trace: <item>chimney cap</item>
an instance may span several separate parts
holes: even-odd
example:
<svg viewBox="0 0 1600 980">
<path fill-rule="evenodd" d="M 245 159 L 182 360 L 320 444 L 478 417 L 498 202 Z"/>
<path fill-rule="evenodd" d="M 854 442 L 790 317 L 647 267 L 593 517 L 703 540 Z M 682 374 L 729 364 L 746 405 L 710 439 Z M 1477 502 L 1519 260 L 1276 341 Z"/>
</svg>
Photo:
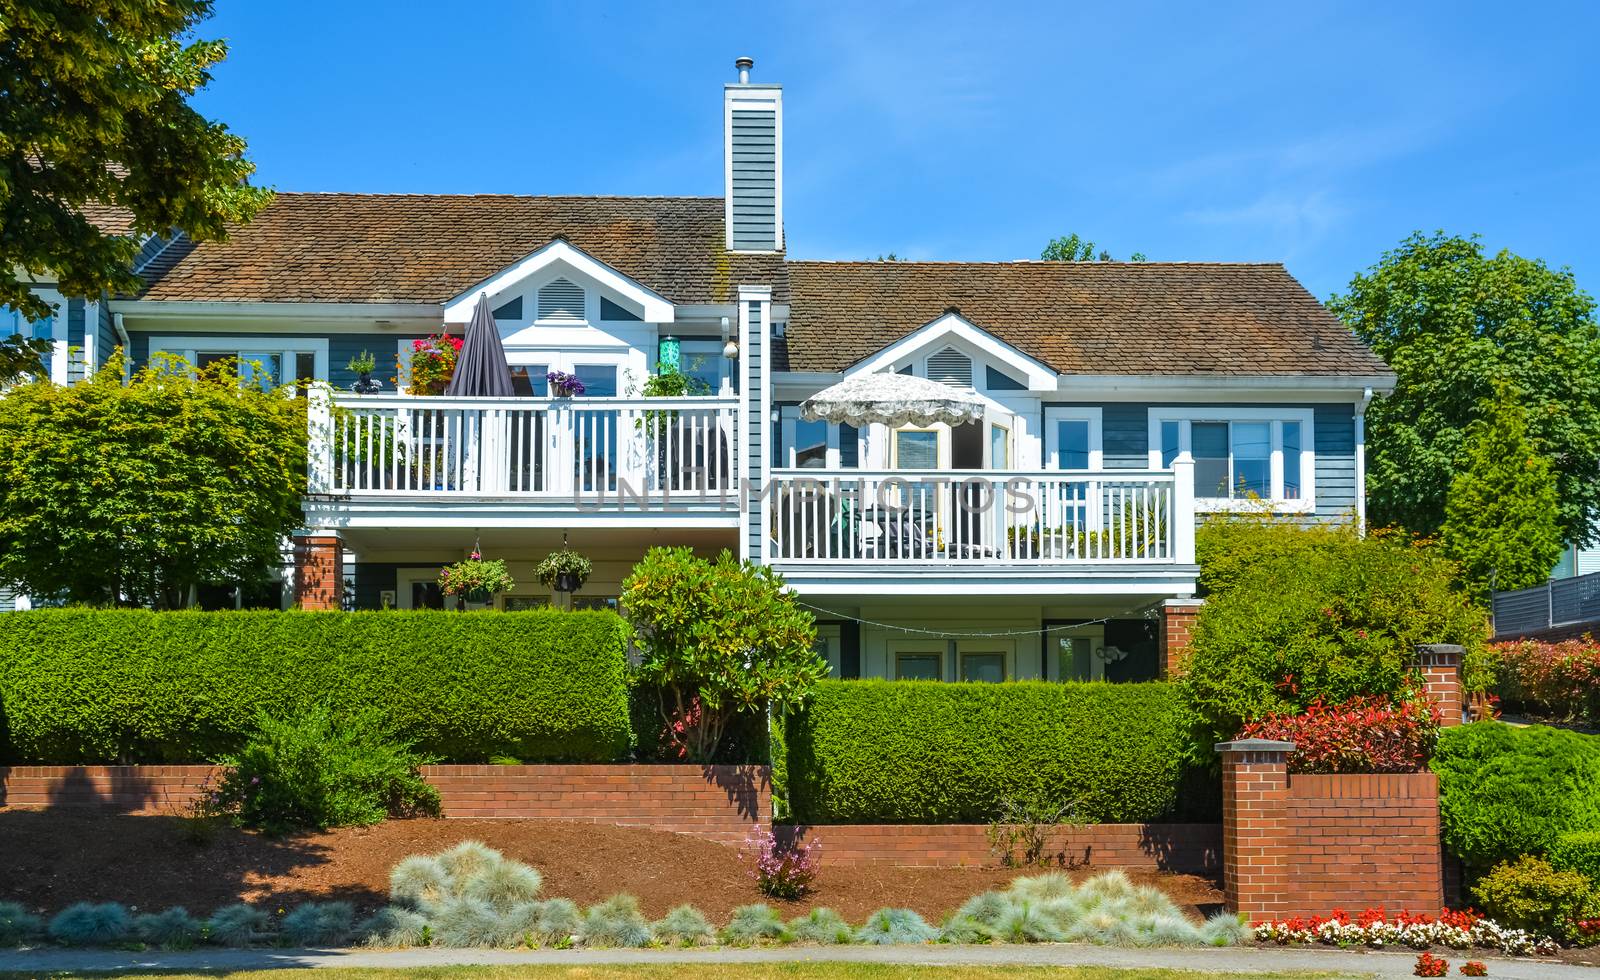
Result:
<svg viewBox="0 0 1600 980">
<path fill-rule="evenodd" d="M 748 70 L 754 67 L 754 59 L 747 56 L 742 56 L 736 59 L 735 64 L 736 69 L 743 70 Z"/>
</svg>

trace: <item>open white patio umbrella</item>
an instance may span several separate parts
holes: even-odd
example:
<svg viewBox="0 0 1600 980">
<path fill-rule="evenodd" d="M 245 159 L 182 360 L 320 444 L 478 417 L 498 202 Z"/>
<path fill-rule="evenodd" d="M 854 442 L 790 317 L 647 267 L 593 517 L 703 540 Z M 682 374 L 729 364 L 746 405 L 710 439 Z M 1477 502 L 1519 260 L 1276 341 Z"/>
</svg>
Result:
<svg viewBox="0 0 1600 980">
<path fill-rule="evenodd" d="M 986 406 L 975 393 L 932 380 L 894 373 L 872 373 L 849 378 L 825 389 L 802 402 L 799 414 L 807 421 L 822 421 L 858 426 L 878 422 L 893 427 L 908 425 L 923 426 L 938 422 L 954 425 L 983 420 Z"/>
</svg>

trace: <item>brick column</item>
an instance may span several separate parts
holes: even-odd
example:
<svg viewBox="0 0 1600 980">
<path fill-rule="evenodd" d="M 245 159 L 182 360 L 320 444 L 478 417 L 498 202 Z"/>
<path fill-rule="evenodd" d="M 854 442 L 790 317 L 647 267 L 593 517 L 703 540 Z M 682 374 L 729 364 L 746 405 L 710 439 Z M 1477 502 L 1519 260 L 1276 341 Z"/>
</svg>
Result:
<svg viewBox="0 0 1600 980">
<path fill-rule="evenodd" d="M 339 537 L 333 534 L 314 534 L 294 537 L 294 600 L 300 608 L 310 610 L 337 610 L 342 608 L 343 590 L 343 549 Z"/>
<path fill-rule="evenodd" d="M 1464 723 L 1465 699 L 1461 676 L 1464 647 L 1452 644 L 1421 644 L 1416 647 L 1414 660 L 1422 675 L 1427 695 L 1439 705 L 1445 727 Z"/>
<path fill-rule="evenodd" d="M 1176 598 L 1165 600 L 1162 605 L 1159 633 L 1160 655 L 1159 676 L 1164 679 L 1175 678 L 1181 671 L 1181 661 L 1190 641 L 1193 626 L 1198 616 L 1203 600 L 1191 598 Z"/>
<path fill-rule="evenodd" d="M 1295 749 L 1292 742 L 1258 739 L 1240 739 L 1215 745 L 1222 758 L 1224 891 L 1227 907 L 1256 921 L 1278 916 L 1286 910 L 1290 891 L 1287 755 Z"/>
</svg>

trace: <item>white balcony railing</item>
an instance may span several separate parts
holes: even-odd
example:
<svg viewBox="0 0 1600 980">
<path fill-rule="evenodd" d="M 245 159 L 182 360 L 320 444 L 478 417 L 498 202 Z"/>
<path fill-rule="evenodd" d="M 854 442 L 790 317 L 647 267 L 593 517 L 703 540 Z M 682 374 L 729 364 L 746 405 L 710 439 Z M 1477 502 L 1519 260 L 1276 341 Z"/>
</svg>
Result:
<svg viewBox="0 0 1600 980">
<path fill-rule="evenodd" d="M 333 395 L 314 393 L 310 408 L 311 492 L 351 496 L 540 497 L 576 499 L 589 495 L 727 494 L 737 488 L 737 397 L 550 399 Z"/>
<path fill-rule="evenodd" d="M 772 562 L 783 563 L 961 564 L 1025 563 L 1031 565 L 1117 564 L 1191 564 L 1194 559 L 1192 463 L 1181 457 L 1171 471 L 955 471 L 941 470 L 831 471 L 792 469 L 774 470 L 768 498 Z"/>
</svg>

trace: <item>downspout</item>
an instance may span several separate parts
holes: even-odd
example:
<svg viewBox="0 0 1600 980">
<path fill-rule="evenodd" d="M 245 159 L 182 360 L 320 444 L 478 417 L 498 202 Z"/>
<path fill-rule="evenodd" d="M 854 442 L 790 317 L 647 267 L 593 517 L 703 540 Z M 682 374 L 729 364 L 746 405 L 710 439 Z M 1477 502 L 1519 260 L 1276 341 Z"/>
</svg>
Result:
<svg viewBox="0 0 1600 980">
<path fill-rule="evenodd" d="M 1362 395 L 1356 404 L 1354 420 L 1355 466 L 1355 477 L 1357 489 L 1356 511 L 1359 534 L 1365 535 L 1367 524 L 1365 438 L 1365 413 L 1374 395 L 1373 389 L 1369 387 L 1364 389 Z"/>
<path fill-rule="evenodd" d="M 124 323 L 124 313 L 112 313 L 112 323 L 119 340 L 122 351 L 122 366 L 124 381 L 128 381 L 131 377 L 132 344 Z"/>
</svg>

